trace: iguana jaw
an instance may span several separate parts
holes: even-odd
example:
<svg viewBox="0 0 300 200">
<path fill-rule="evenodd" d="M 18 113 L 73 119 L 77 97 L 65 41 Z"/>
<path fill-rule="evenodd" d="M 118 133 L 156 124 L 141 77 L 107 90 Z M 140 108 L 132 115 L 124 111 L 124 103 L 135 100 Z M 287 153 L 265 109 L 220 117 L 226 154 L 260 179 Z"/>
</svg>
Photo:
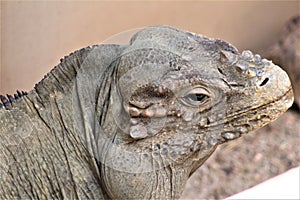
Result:
<svg viewBox="0 0 300 200">
<path fill-rule="evenodd" d="M 221 134 L 222 138 L 220 139 L 220 143 L 226 142 L 226 141 L 235 139 L 239 137 L 244 134 L 262 127 L 275 120 L 291 106 L 293 102 L 293 92 L 290 86 L 289 89 L 285 94 L 278 98 L 263 105 L 251 108 L 252 109 L 245 110 L 239 113 L 236 113 L 227 118 L 225 124 L 224 129 Z M 216 124 L 212 124 L 212 126 L 216 126 Z"/>
</svg>

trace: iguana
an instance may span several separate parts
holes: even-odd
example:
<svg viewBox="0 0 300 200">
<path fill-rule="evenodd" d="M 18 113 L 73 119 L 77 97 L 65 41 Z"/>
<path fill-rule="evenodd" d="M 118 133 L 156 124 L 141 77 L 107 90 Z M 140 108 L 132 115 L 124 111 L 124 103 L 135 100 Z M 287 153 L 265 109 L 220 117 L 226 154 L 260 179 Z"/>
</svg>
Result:
<svg viewBox="0 0 300 200">
<path fill-rule="evenodd" d="M 125 45 L 108 44 L 91 46 L 75 52 L 66 57 L 27 94 L 18 92 L 15 96 L 3 97 L 0 113 L 0 199 L 23 198 L 44 199 L 48 198 L 115 199 L 176 199 L 180 197 L 187 179 L 213 152 L 219 144 L 236 139 L 248 132 L 263 126 L 274 120 L 291 106 L 293 99 L 291 84 L 286 73 L 271 62 L 247 51 L 240 53 L 234 46 L 221 40 L 213 39 L 167 26 L 151 26 L 143 29 L 133 36 L 129 44 Z"/>
</svg>

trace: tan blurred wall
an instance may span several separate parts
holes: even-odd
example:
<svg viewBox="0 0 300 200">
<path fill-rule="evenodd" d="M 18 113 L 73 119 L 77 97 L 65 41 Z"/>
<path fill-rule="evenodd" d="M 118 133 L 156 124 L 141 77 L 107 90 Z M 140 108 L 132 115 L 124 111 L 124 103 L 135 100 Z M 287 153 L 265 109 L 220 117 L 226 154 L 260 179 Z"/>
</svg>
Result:
<svg viewBox="0 0 300 200">
<path fill-rule="evenodd" d="M 156 1 L 141 2 L 137 1 L 89 2 L 52 2 L 48 1 L 40 2 L 21 2 L 1 1 L 1 55 L 0 78 L 0 94 L 13 93 L 16 89 L 25 90 L 30 90 L 54 65 L 58 64 L 60 58 L 77 49 L 93 44 L 99 43 L 112 35 L 129 29 L 156 24 L 167 24 L 209 36 L 223 39 L 235 45 L 240 49 L 250 49 L 256 52 L 265 48 L 275 41 L 284 22 L 293 15 L 299 13 L 299 1 L 278 1 L 272 2 L 262 1 L 234 2 L 224 1 L 188 1 L 166 1 L 162 2 Z"/>
</svg>

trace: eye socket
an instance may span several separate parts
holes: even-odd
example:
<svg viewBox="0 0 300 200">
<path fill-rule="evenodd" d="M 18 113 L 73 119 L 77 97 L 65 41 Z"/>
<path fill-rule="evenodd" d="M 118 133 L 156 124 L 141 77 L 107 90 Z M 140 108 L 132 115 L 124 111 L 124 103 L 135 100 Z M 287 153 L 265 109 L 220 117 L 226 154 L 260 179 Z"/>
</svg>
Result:
<svg viewBox="0 0 300 200">
<path fill-rule="evenodd" d="M 207 91 L 201 88 L 195 88 L 188 93 L 188 94 L 183 97 L 184 101 L 185 102 L 190 105 L 194 106 L 198 106 L 206 102 L 210 98 Z"/>
</svg>

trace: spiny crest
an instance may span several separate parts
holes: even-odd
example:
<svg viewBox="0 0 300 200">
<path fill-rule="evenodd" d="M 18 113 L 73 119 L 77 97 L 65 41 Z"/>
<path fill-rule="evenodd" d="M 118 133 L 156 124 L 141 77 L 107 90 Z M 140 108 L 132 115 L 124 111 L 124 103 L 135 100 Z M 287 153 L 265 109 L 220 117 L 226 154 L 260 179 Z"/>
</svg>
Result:
<svg viewBox="0 0 300 200">
<path fill-rule="evenodd" d="M 28 94 L 27 93 L 27 92 L 22 91 L 20 92 L 21 91 L 16 91 L 16 92 L 13 96 L 8 94 L 5 96 L 4 96 L 0 94 L 0 109 L 4 108 L 7 109 L 11 108 L 13 104 L 14 103 L 20 99 L 22 97 Z"/>
</svg>

